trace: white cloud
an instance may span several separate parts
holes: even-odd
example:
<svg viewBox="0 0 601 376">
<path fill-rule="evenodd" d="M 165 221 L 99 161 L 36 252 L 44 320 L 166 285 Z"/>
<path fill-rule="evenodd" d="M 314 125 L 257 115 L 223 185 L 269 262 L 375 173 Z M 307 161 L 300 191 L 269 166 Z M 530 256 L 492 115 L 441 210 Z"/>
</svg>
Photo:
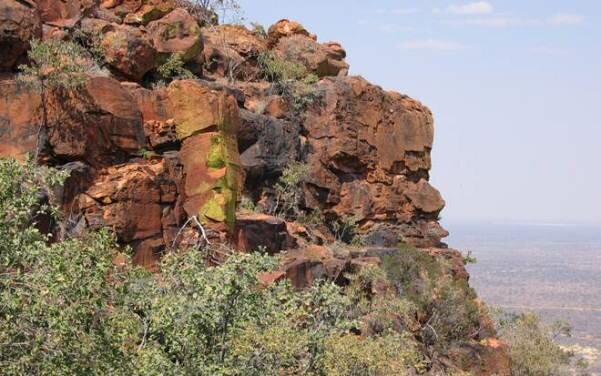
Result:
<svg viewBox="0 0 601 376">
<path fill-rule="evenodd" d="M 472 25 L 486 27 L 497 28 L 520 27 L 526 27 L 539 26 L 543 24 L 543 22 L 539 20 L 535 19 L 529 19 L 506 16 L 497 16 L 495 17 L 479 18 L 467 20 L 466 23 Z"/>
<path fill-rule="evenodd" d="M 407 41 L 402 43 L 398 45 L 399 48 L 413 50 L 429 50 L 446 51 L 450 51 L 461 50 L 467 48 L 463 44 L 451 41 L 444 40 L 428 39 L 420 40 Z"/>
<path fill-rule="evenodd" d="M 468 15 L 477 15 L 488 14 L 493 13 L 494 7 L 489 2 L 483 1 L 475 2 L 465 4 L 457 5 L 452 5 L 447 8 L 448 12 L 455 14 Z"/>
<path fill-rule="evenodd" d="M 563 14 L 558 14 L 554 16 L 547 19 L 547 23 L 554 26 L 568 26 L 580 24 L 584 21 L 584 17 L 580 15 L 576 14 L 571 14 L 561 13 Z"/>
<path fill-rule="evenodd" d="M 400 8 L 388 9 L 378 8 L 376 11 L 377 14 L 382 14 L 382 15 L 386 14 L 393 15 L 405 15 L 414 14 L 419 12 L 421 11 L 417 8 Z"/>
</svg>

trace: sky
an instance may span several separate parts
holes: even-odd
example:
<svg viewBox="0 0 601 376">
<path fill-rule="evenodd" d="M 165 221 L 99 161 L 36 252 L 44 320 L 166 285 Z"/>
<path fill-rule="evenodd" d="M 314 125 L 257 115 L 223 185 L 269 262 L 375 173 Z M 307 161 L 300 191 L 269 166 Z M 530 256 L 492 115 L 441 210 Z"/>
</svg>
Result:
<svg viewBox="0 0 601 376">
<path fill-rule="evenodd" d="M 352 75 L 360 75 L 383 88 L 400 92 L 422 101 L 433 111 L 436 129 L 431 180 L 448 203 L 442 215 L 444 221 L 487 221 L 499 223 L 584 224 L 601 225 L 601 10 L 601 0 L 527 0 L 455 1 L 429 0 L 415 1 L 393 0 L 364 1 L 350 0 L 239 0 L 247 20 L 261 23 L 267 27 L 283 17 L 300 22 L 323 41 L 340 41 L 347 51 Z"/>
</svg>

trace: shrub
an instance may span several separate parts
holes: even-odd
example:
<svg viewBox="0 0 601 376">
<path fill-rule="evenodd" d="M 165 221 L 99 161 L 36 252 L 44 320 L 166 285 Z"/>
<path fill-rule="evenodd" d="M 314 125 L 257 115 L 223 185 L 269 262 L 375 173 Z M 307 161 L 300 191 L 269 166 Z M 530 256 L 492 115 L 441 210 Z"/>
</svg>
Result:
<svg viewBox="0 0 601 376">
<path fill-rule="evenodd" d="M 86 73 L 93 69 L 93 64 L 84 57 L 85 52 L 82 47 L 75 43 L 58 40 L 41 41 L 34 38 L 30 43 L 31 47 L 28 53 L 30 65 L 19 65 L 19 71 L 18 82 L 26 88 L 40 91 L 42 112 L 42 122 L 38 130 L 38 142 L 41 129 L 47 126 L 48 121 L 47 100 L 47 91 L 61 89 L 73 90 L 83 85 L 86 81 Z M 36 158 L 39 147 L 39 143 L 36 147 Z"/>
<path fill-rule="evenodd" d="M 428 345 L 433 345 L 439 350 L 443 350 L 450 343 L 457 341 L 463 341 L 473 337 L 478 333 L 480 312 L 475 300 L 476 294 L 465 281 L 454 279 L 447 263 L 403 243 L 398 254 L 384 257 L 382 266 L 389 280 L 396 288 L 400 295 L 407 298 L 417 306 L 419 310 L 427 315 L 427 320 L 423 322 L 421 331 L 422 341 Z"/>
<path fill-rule="evenodd" d="M 365 239 L 358 233 L 359 227 L 359 219 L 356 215 L 351 217 L 347 217 L 341 218 L 331 223 L 332 230 L 335 237 L 338 242 L 341 242 L 355 246 L 361 246 L 365 244 Z"/>
<path fill-rule="evenodd" d="M 362 330 L 370 334 L 381 335 L 393 331 L 402 332 L 414 328 L 418 325 L 415 319 L 417 311 L 416 305 L 406 298 L 399 296 L 397 292 L 389 288 L 391 284 L 383 270 L 376 266 L 364 266 L 355 274 L 346 275 L 349 282 L 346 292 L 352 304 L 351 318 L 362 318 L 363 324 Z"/>
<path fill-rule="evenodd" d="M 162 65 L 157 68 L 157 72 L 161 75 L 162 78 L 168 82 L 175 80 L 182 79 L 196 79 L 197 77 L 190 71 L 184 67 L 184 63 L 179 53 L 172 53 L 169 57 Z"/>
<path fill-rule="evenodd" d="M 100 67 L 104 66 L 106 64 L 105 57 L 105 52 L 102 46 L 103 34 L 99 33 L 89 33 L 82 30 L 80 26 L 77 26 L 70 30 L 70 32 L 72 41 L 82 47 L 88 53 L 90 58 Z"/>
<path fill-rule="evenodd" d="M 229 21 L 233 23 L 240 22 L 242 17 L 242 10 L 239 4 L 236 0 L 176 0 L 176 5 L 187 10 L 191 15 L 197 19 L 201 26 L 217 25 L 219 20 L 220 15 L 225 23 L 227 18 L 232 18 Z"/>
<path fill-rule="evenodd" d="M 44 248 L 44 242 L 48 239 L 36 229 L 36 221 L 41 217 L 56 214 L 56 209 L 53 204 L 53 188 L 63 182 L 68 177 L 66 173 L 43 167 L 35 167 L 29 158 L 23 165 L 12 159 L 0 159 L 0 271 L 15 270 L 22 270 L 27 268 L 39 251 Z"/>
<path fill-rule="evenodd" d="M 570 336 L 570 327 L 564 323 L 557 322 L 549 326 L 542 324 L 539 317 L 532 313 L 524 313 L 520 314 L 501 314 L 498 320 L 498 328 L 501 338 L 505 340 L 509 348 L 512 364 L 513 375 L 522 376 L 549 376 L 572 375 L 571 366 L 574 360 L 574 354 L 565 350 L 555 342 L 557 336 Z"/>
<path fill-rule="evenodd" d="M 419 353 L 416 344 L 409 336 L 395 334 L 379 337 L 370 337 L 366 338 L 348 334 L 339 336 L 333 336 L 327 340 L 324 361 L 324 367 L 326 374 L 332 376 L 363 375 L 368 376 L 413 375 L 416 370 L 420 372 L 426 370 L 426 365 Z"/>
<path fill-rule="evenodd" d="M 255 36 L 261 39 L 267 39 L 268 37 L 267 31 L 265 29 L 261 24 L 255 22 L 251 22 L 252 32 Z"/>
<path fill-rule="evenodd" d="M 92 65 L 84 56 L 85 52 L 83 48 L 75 43 L 58 40 L 54 40 L 42 41 L 35 39 L 31 41 L 31 47 L 28 53 L 30 65 L 23 65 L 19 66 L 20 74 L 19 81 L 29 87 L 41 90 L 59 88 L 74 89 L 84 84 L 86 80 L 85 73 L 89 72 Z"/>
<path fill-rule="evenodd" d="M 300 208 L 303 191 L 302 186 L 308 176 L 309 170 L 307 165 L 301 162 L 293 162 L 286 167 L 275 185 L 275 204 L 272 210 L 272 214 L 288 218 L 296 219 L 303 215 Z"/>
<path fill-rule="evenodd" d="M 298 62 L 284 59 L 270 52 L 266 52 L 259 55 L 258 61 L 262 76 L 268 81 L 272 82 L 275 93 L 282 96 L 291 103 L 293 108 L 297 113 L 302 111 L 320 98 L 320 93 L 316 89 L 314 84 L 318 82 L 318 77 L 311 73 L 309 73 L 304 65 Z"/>
<path fill-rule="evenodd" d="M 408 271 L 420 278 L 430 278 L 429 274 L 418 267 L 416 273 L 406 264 L 420 260 L 418 254 L 410 253 L 391 262 L 382 270 L 377 267 L 363 267 L 357 275 L 348 276 L 350 284 L 346 291 L 332 283 L 318 283 L 306 290 L 297 291 L 286 281 L 260 287 L 258 275 L 276 270 L 278 259 L 257 253 L 240 254 L 217 243 L 205 252 L 197 249 L 170 252 L 162 258 L 159 276 L 131 265 L 129 258 L 106 230 L 79 239 L 52 243 L 35 228 L 36 214 L 53 212 L 49 205 L 39 205 L 41 194 L 64 179 L 64 174 L 28 163 L 21 165 L 11 160 L 0 160 L 0 367 L 5 375 L 37 375 L 48 374 L 93 375 L 118 374 L 149 375 L 165 374 L 172 375 L 371 375 L 410 374 L 425 371 L 428 361 L 420 352 L 417 303 L 394 286 L 412 286 L 402 271 Z M 433 307 L 457 322 L 464 318 L 451 316 L 455 309 L 444 311 L 435 304 L 460 304 L 460 296 L 437 289 L 443 298 L 429 296 L 423 299 L 428 309 Z M 295 166 L 282 178 L 289 186 L 304 180 L 302 168 Z M 217 266 L 209 266 L 207 260 L 218 247 L 229 256 Z M 443 329 L 432 319 L 431 324 L 441 334 Z M 439 283 L 447 283 L 434 273 L 432 279 Z M 459 288 L 451 283 L 449 289 Z"/>
</svg>

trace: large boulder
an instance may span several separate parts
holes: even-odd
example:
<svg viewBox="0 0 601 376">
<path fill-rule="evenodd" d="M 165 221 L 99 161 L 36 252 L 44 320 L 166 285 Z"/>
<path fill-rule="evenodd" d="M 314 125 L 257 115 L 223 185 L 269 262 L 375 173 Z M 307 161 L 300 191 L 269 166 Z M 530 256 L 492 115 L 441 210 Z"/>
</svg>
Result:
<svg viewBox="0 0 601 376">
<path fill-rule="evenodd" d="M 179 54 L 184 61 L 190 60 L 199 54 L 202 50 L 203 44 L 202 40 L 201 29 L 196 19 L 191 16 L 185 9 L 178 8 L 165 16 L 148 24 L 147 29 L 151 36 L 155 48 L 161 54 Z"/>
<path fill-rule="evenodd" d="M 257 79 L 259 75 L 259 71 L 257 62 L 259 55 L 267 50 L 267 44 L 265 40 L 257 36 L 243 26 L 237 25 L 220 25 L 213 27 L 207 27 L 203 28 L 203 35 L 204 45 L 203 54 L 204 65 L 209 73 L 224 77 L 248 81 Z"/>
<path fill-rule="evenodd" d="M 319 281 L 328 280 L 340 283 L 344 277 L 344 273 L 350 271 L 350 257 L 344 258 L 339 258 L 334 255 L 330 249 L 322 246 L 311 246 L 304 248 L 288 252 L 281 261 L 280 269 L 290 281 L 295 288 L 302 289 L 312 286 Z"/>
<path fill-rule="evenodd" d="M 382 233 L 372 239 L 386 239 L 385 243 L 394 245 L 400 240 L 421 246 L 441 246 L 440 239 L 447 234 L 437 223 L 437 216 L 444 206 L 444 201 L 437 190 L 427 182 L 434 128 L 431 112 L 418 102 L 406 96 L 385 91 L 358 77 L 321 80 L 318 88 L 324 93 L 320 105 L 310 106 L 303 124 L 307 135 L 307 160 L 310 170 L 306 193 L 307 206 L 341 218 L 352 218 L 358 222 L 361 232 L 377 231 Z"/>
<path fill-rule="evenodd" d="M 53 93 L 48 98 L 47 109 L 47 121 L 48 144 L 52 156 L 64 161 L 82 160 L 93 166 L 100 166 L 112 164 L 127 160 L 129 156 L 138 152 L 145 144 L 141 115 L 132 97 L 121 85 L 118 81 L 107 77 L 90 77 L 82 88 L 74 91 L 65 91 L 59 90 Z"/>
<path fill-rule="evenodd" d="M 137 25 L 146 25 L 151 22 L 161 18 L 166 15 L 174 9 L 174 5 L 171 1 L 157 0 L 151 0 L 143 3 L 139 9 L 132 13 L 127 14 L 124 19 L 124 23 L 128 24 Z"/>
<path fill-rule="evenodd" d="M 22 159 L 26 153 L 35 154 L 37 150 L 43 158 L 56 158 L 62 161 L 83 161 L 92 166 L 107 165 L 124 161 L 144 147 L 145 143 L 140 112 L 128 92 L 116 80 L 105 77 L 90 77 L 81 88 L 73 91 L 57 90 L 46 94 L 46 124 L 44 124 L 43 108 L 39 92 L 22 88 L 13 80 L 0 81 L 3 96 L 0 100 L 0 155 L 16 157 Z"/>
<path fill-rule="evenodd" d="M 308 37 L 314 40 L 318 39 L 316 36 L 308 32 L 303 25 L 295 21 L 290 20 L 286 19 L 282 19 L 277 22 L 269 28 L 268 33 L 268 42 L 270 47 L 275 46 L 281 38 L 288 37 L 295 35 L 299 35 Z"/>
<path fill-rule="evenodd" d="M 58 27 L 73 27 L 82 17 L 85 12 L 95 6 L 96 2 L 95 0 L 36 0 L 42 20 L 45 24 Z"/>
<path fill-rule="evenodd" d="M 142 6 L 145 1 L 141 0 L 102 0 L 100 3 L 100 8 L 110 10 L 116 17 L 123 18 L 127 15 L 135 12 L 139 10 Z"/>
<path fill-rule="evenodd" d="M 275 254 L 284 250 L 291 249 L 296 245 L 294 239 L 288 234 L 286 222 L 279 218 L 263 214 L 253 213 L 238 213 L 236 220 L 236 229 L 235 233 L 236 247 L 239 250 L 248 252 L 259 251 L 264 251 L 270 254 Z"/>
<path fill-rule="evenodd" d="M 136 81 L 140 81 L 146 73 L 155 67 L 156 52 L 150 41 L 145 33 L 136 27 L 124 26 L 118 26 L 105 33 L 101 42 L 101 46 L 106 62 L 112 67 L 121 73 L 126 77 Z"/>
<path fill-rule="evenodd" d="M 8 70 L 14 68 L 20 61 L 29 48 L 29 43 L 32 39 L 41 37 L 42 29 L 41 21 L 38 13 L 36 5 L 33 1 L 29 0 L 18 1 L 14 0 L 3 0 L 0 4 L 0 70 Z"/>
<path fill-rule="evenodd" d="M 238 138 L 242 165 L 247 174 L 247 185 L 261 182 L 265 179 L 279 176 L 288 165 L 299 158 L 301 146 L 300 129 L 298 125 L 271 117 L 241 110 L 242 124 L 238 133 Z"/>
<path fill-rule="evenodd" d="M 349 66 L 344 60 L 346 53 L 339 44 L 330 42 L 326 44 L 321 44 L 309 37 L 301 34 L 295 34 L 291 36 L 280 38 L 275 46 L 273 51 L 278 55 L 285 60 L 298 62 L 304 65 L 308 71 L 313 73 L 320 77 L 344 75 L 348 75 Z"/>
</svg>

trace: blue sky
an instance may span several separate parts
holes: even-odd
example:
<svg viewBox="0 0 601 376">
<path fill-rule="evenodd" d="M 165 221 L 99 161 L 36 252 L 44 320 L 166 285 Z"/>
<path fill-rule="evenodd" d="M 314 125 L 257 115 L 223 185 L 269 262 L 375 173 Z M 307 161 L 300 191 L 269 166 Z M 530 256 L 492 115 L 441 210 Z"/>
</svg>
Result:
<svg viewBox="0 0 601 376">
<path fill-rule="evenodd" d="M 268 0 L 240 0 L 246 18 L 268 26 L 281 18 L 295 19 L 318 36 L 320 41 L 337 40 L 346 48 L 352 75 L 361 75 L 386 89 L 402 92 L 422 101 L 431 108 L 435 116 L 436 135 L 433 157 L 432 183 L 442 192 L 448 204 L 442 215 L 446 221 L 474 221 L 601 224 L 601 29 L 601 0 L 401 1 L 310 0 L 296 1 Z"/>
</svg>

